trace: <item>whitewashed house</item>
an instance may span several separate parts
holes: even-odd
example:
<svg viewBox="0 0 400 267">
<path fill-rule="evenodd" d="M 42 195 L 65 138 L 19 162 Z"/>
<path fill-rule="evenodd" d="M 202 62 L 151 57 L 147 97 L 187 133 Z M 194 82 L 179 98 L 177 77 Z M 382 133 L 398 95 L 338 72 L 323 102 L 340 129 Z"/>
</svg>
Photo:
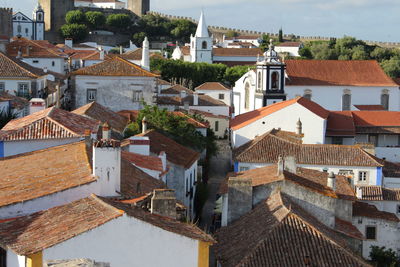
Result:
<svg viewBox="0 0 400 267">
<path fill-rule="evenodd" d="M 12 19 L 13 25 L 13 38 L 18 36 L 33 40 L 44 40 L 45 25 L 44 18 L 45 14 L 43 9 L 39 3 L 34 10 L 32 19 L 25 15 L 21 12 L 17 12 L 13 15 Z"/>
<path fill-rule="evenodd" d="M 224 34 L 223 38 L 222 47 L 226 47 L 233 43 L 239 42 L 240 43 L 250 43 L 253 45 L 258 47 L 260 43 L 259 41 L 261 40 L 261 36 L 253 35 L 252 36 L 248 35 L 241 35 L 234 37 L 226 37 Z"/>
<path fill-rule="evenodd" d="M 123 9 L 126 7 L 126 3 L 122 1 L 116 0 L 75 0 L 74 3 L 75 7 L 83 7 L 102 8 L 119 9 Z"/>
<path fill-rule="evenodd" d="M 195 92 L 201 95 L 202 94 L 209 96 L 217 100 L 224 102 L 227 106 L 231 106 L 232 104 L 232 90 L 221 83 L 217 82 L 207 82 L 195 88 Z"/>
<path fill-rule="evenodd" d="M 136 265 L 144 261 L 146 266 L 208 266 L 209 256 L 209 247 L 215 242 L 213 238 L 194 225 L 182 222 L 176 220 L 176 200 L 170 190 L 154 190 L 148 210 L 134 205 L 139 201 L 129 201 L 129 205 L 123 201 L 109 199 L 94 195 L 88 196 L 66 204 L 25 216 L 13 219 L 0 223 L 1 260 L 11 267 L 42 266 L 44 262 L 61 259 L 89 258 L 97 262 L 105 262 L 116 267 L 123 267 Z"/>
<path fill-rule="evenodd" d="M 284 42 L 275 46 L 275 51 L 279 53 L 284 53 L 289 55 L 290 56 L 297 57 L 301 56 L 299 55 L 299 51 L 304 45 L 300 42 Z"/>
<path fill-rule="evenodd" d="M 398 85 L 389 77 L 383 71 L 377 62 L 372 60 L 361 61 L 357 60 L 287 60 L 282 63 L 271 42 L 268 52 L 264 53 L 264 57 L 257 60 L 256 70 L 251 70 L 240 78 L 236 83 L 233 89 L 233 100 L 236 116 L 278 102 L 295 98 L 301 96 L 314 101 L 329 110 L 352 110 L 356 109 L 354 105 L 381 105 L 387 110 L 399 111 L 400 105 Z"/>
<path fill-rule="evenodd" d="M 157 92 L 157 86 L 156 75 L 144 69 L 139 66 L 119 57 L 115 57 L 97 64 L 77 70 L 71 73 L 71 77 L 74 83 L 72 92 L 70 92 L 71 96 L 74 100 L 75 109 L 94 101 L 114 111 L 125 109 L 129 110 L 136 109 L 141 109 L 143 101 L 148 104 L 154 103 L 154 98 Z"/>
<path fill-rule="evenodd" d="M 230 118 L 227 116 L 217 115 L 207 112 L 196 110 L 189 110 L 190 115 L 191 114 L 195 114 L 199 115 L 207 121 L 209 125 L 209 127 L 214 133 L 216 137 L 221 138 L 225 138 L 228 136 L 229 130 L 229 126 Z"/>
</svg>

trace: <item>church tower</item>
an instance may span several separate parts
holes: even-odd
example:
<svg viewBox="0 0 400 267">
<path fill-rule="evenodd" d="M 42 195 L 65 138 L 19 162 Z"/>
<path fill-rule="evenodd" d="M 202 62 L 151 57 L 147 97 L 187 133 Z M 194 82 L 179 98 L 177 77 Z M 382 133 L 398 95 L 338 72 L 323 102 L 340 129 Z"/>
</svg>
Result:
<svg viewBox="0 0 400 267">
<path fill-rule="evenodd" d="M 271 38 L 268 51 L 264 53 L 264 59 L 260 61 L 257 61 L 256 72 L 256 93 L 263 94 L 263 106 L 266 106 L 278 102 L 286 100 L 285 87 L 285 71 L 286 65 L 279 60 L 278 53 L 274 49 Z"/>
<path fill-rule="evenodd" d="M 197 29 L 195 35 L 190 37 L 190 42 L 191 42 L 190 46 L 191 62 L 199 62 L 212 63 L 212 49 L 213 45 L 212 38 L 209 34 L 207 25 L 206 24 L 203 12 L 202 11 L 200 18 Z"/>
<path fill-rule="evenodd" d="M 127 0 L 127 9 L 131 11 L 140 17 L 144 15 L 148 12 L 150 11 L 150 0 Z"/>
<path fill-rule="evenodd" d="M 33 13 L 34 28 L 33 35 L 33 39 L 36 40 L 44 40 L 44 33 L 45 29 L 44 18 L 45 16 L 44 11 L 41 6 L 39 2 L 38 4 L 34 10 Z"/>
</svg>

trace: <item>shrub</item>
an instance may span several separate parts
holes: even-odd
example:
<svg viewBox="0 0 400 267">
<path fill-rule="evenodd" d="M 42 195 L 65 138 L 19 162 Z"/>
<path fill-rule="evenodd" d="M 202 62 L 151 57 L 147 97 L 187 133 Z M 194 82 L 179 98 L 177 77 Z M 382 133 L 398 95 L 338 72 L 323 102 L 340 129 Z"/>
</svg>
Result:
<svg viewBox="0 0 400 267">
<path fill-rule="evenodd" d="M 80 41 L 85 39 L 88 33 L 88 30 L 86 25 L 78 24 L 66 24 L 61 27 L 61 33 L 64 38 L 71 38 L 75 41 Z"/>
<path fill-rule="evenodd" d="M 65 17 L 67 24 L 82 24 L 86 23 L 86 17 L 84 13 L 80 10 L 78 10 L 68 11 Z"/>
<path fill-rule="evenodd" d="M 125 14 L 112 14 L 108 16 L 106 20 L 106 23 L 108 26 L 121 31 L 125 31 L 126 30 L 130 27 L 131 23 L 131 19 L 129 15 Z"/>
<path fill-rule="evenodd" d="M 105 25 L 106 21 L 106 17 L 105 16 L 102 12 L 96 11 L 89 11 L 85 13 L 86 17 L 86 19 L 91 29 L 97 29 L 101 28 Z"/>
</svg>

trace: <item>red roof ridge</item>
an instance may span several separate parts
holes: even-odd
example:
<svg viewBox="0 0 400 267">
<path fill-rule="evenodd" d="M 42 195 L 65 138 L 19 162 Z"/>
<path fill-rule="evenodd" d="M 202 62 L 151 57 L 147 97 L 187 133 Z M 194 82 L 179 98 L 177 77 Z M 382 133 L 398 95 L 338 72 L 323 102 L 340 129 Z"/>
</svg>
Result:
<svg viewBox="0 0 400 267">
<path fill-rule="evenodd" d="M 97 194 L 91 193 L 93 194 L 90 194 L 91 199 L 92 198 L 98 203 L 104 206 L 104 207 L 112 209 L 122 214 L 126 214 L 124 213 L 126 212 L 113 206 L 108 203 L 105 202 L 96 195 Z"/>
<path fill-rule="evenodd" d="M 136 64 L 131 62 L 131 61 L 121 58 L 123 57 L 117 56 L 115 58 L 134 67 L 137 69 L 138 69 L 149 75 L 151 75 L 155 77 L 159 77 L 159 75 L 157 75 L 141 67 Z"/>
</svg>

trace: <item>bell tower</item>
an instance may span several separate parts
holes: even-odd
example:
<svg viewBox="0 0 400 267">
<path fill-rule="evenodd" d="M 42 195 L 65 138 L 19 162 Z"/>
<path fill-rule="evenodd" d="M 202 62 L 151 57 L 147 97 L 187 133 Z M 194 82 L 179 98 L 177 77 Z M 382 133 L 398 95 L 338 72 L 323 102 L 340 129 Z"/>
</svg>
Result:
<svg viewBox="0 0 400 267">
<path fill-rule="evenodd" d="M 127 0 L 127 9 L 131 11 L 140 17 L 144 15 L 149 11 L 150 11 L 150 0 Z"/>
<path fill-rule="evenodd" d="M 264 53 L 264 59 L 260 61 L 257 61 L 256 70 L 256 74 L 257 78 L 256 83 L 256 92 L 263 94 L 263 106 L 265 106 L 278 102 L 286 100 L 285 87 L 285 73 L 286 65 L 279 60 L 278 53 L 274 50 L 274 46 L 271 39 L 268 51 Z"/>
<path fill-rule="evenodd" d="M 34 26 L 33 39 L 36 40 L 44 40 L 44 30 L 45 32 L 44 15 L 45 17 L 44 11 L 39 3 L 38 3 L 37 7 L 34 9 L 33 14 Z"/>
<path fill-rule="evenodd" d="M 202 11 L 196 32 L 195 36 L 191 35 L 190 40 L 191 43 L 190 46 L 191 62 L 199 62 L 212 63 L 212 56 L 213 38 L 209 36 L 208 28 L 205 19 Z"/>
</svg>

